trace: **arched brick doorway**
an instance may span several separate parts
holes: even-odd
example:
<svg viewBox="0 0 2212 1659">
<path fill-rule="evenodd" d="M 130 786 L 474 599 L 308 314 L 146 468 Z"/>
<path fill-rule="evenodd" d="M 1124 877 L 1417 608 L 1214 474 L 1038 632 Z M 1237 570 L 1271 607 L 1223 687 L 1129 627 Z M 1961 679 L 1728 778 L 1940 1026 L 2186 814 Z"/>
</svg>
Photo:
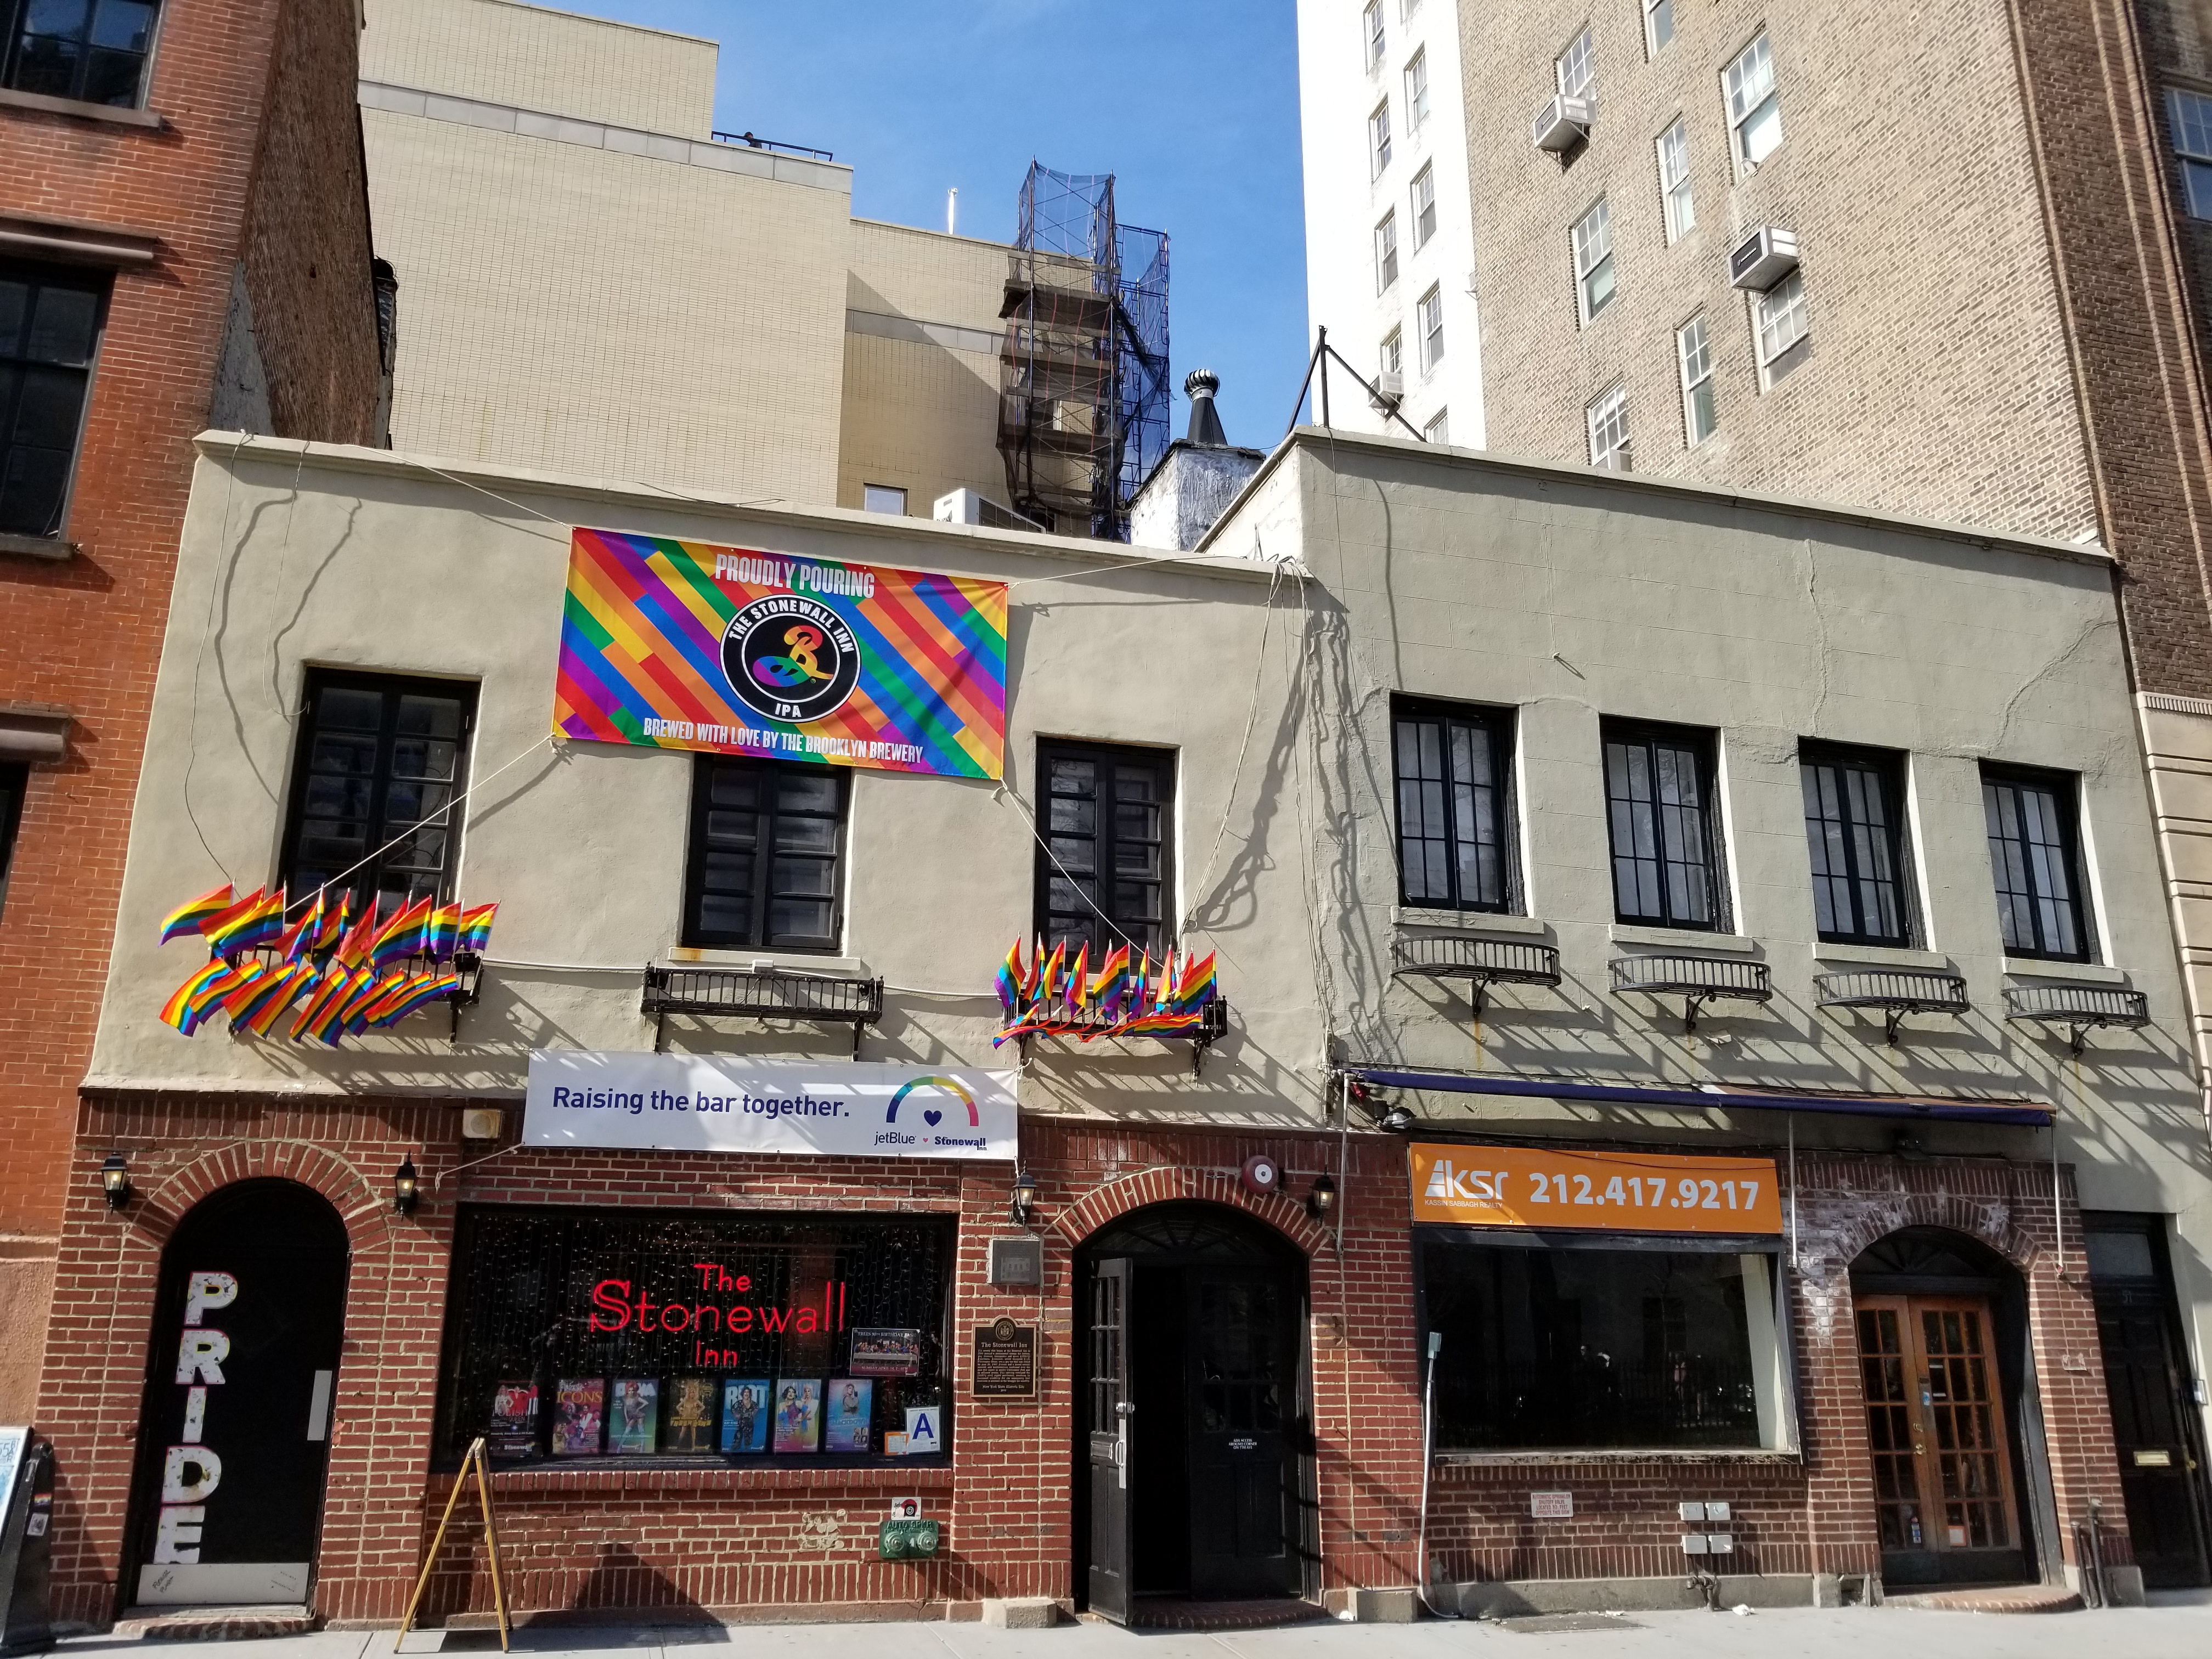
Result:
<svg viewBox="0 0 2212 1659">
<path fill-rule="evenodd" d="M 2026 1286 L 2018 1267 L 1981 1241 L 1942 1227 L 1914 1225 L 1874 1240 L 1853 1260 L 1850 1271 L 1883 1583 L 1886 1588 L 2031 1582 L 2041 1577 L 2045 1556 L 2056 1560 L 2055 1522 L 2028 1338 Z"/>
<path fill-rule="evenodd" d="M 1098 1228 L 1077 1250 L 1074 1577 L 1091 1610 L 1123 1622 L 1143 1625 L 1156 1610 L 1184 1602 L 1310 1595 L 1317 1551 L 1306 1255 L 1279 1231 L 1237 1206 L 1186 1200 L 1130 1210 Z"/>
<path fill-rule="evenodd" d="M 289 1180 L 258 1178 L 218 1189 L 181 1218 L 163 1251 L 147 1366 L 120 1597 L 124 1605 L 156 1607 L 308 1602 L 320 1526 L 349 1256 L 347 1231 L 334 1207 L 313 1189 Z"/>
</svg>

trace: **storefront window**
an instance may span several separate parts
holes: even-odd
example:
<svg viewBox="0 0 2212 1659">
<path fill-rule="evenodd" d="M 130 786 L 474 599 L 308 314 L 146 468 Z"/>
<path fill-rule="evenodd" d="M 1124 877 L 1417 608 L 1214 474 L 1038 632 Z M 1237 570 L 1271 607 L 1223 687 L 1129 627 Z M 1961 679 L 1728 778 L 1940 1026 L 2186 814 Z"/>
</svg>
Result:
<svg viewBox="0 0 2212 1659">
<path fill-rule="evenodd" d="M 955 1233 L 951 1218 L 848 1219 L 591 1211 L 466 1206 L 459 1216 L 441 1374 L 439 1456 L 448 1466 L 481 1434 L 495 1459 L 506 1463 L 652 1456 L 738 1462 L 756 1458 L 847 1463 L 950 1453 L 949 1425 L 939 1416 L 951 1398 L 945 1330 Z"/>
<path fill-rule="evenodd" d="M 1778 1330 L 1772 1259 L 1769 1255 L 1702 1250 L 1511 1246 L 1431 1236 L 1422 1247 L 1425 1329 L 1442 1334 L 1435 1386 L 1437 1449 L 1778 1448 L 1790 1443 L 1790 1419 Z"/>
</svg>

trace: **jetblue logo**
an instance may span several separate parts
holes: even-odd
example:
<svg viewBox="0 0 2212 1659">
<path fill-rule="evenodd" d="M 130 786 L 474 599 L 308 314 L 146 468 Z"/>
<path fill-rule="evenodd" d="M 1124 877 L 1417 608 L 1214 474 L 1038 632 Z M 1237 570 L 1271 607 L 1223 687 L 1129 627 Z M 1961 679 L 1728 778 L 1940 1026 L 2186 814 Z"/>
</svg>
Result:
<svg viewBox="0 0 2212 1659">
<path fill-rule="evenodd" d="M 1425 1199 L 1449 1201 L 1456 1200 L 1496 1203 L 1505 1200 L 1504 1182 L 1510 1171 L 1474 1169 L 1456 1170 L 1449 1160 L 1439 1160 L 1432 1168 L 1424 1194 Z"/>
</svg>

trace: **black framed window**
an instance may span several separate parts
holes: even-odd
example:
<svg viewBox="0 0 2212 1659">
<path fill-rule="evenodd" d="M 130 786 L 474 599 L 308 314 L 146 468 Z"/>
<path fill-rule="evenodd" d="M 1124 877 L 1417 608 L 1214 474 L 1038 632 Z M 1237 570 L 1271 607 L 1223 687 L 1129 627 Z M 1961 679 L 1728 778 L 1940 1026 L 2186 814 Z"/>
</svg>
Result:
<svg viewBox="0 0 2212 1659">
<path fill-rule="evenodd" d="M 1819 939 L 1822 941 L 1901 946 L 1913 942 L 1911 888 L 1903 828 L 1903 769 L 1899 756 L 1807 744 L 1801 746 L 1801 779 Z"/>
<path fill-rule="evenodd" d="M 695 762 L 683 942 L 690 946 L 732 948 L 765 947 L 830 952 L 838 948 L 846 819 L 851 781 L 844 769 L 702 755 Z"/>
<path fill-rule="evenodd" d="M 107 295 L 107 279 L 92 273 L 0 261 L 0 532 L 39 537 L 60 535 Z"/>
<path fill-rule="evenodd" d="M 434 1464 L 451 1468 L 477 1434 L 503 1463 L 642 1457 L 855 1464 L 899 1455 L 915 1411 L 936 1413 L 937 1463 L 951 1453 L 950 1281 L 956 1249 L 954 1217 L 913 1215 L 890 1218 L 463 1205 L 457 1221 L 439 1378 Z"/>
<path fill-rule="evenodd" d="M 452 808 L 465 773 L 477 694 L 473 683 L 312 669 L 307 678 L 284 847 L 283 875 L 295 900 L 343 876 L 327 897 L 350 890 L 357 909 L 374 895 L 385 910 L 427 895 L 443 901 L 453 897 L 461 818 Z"/>
<path fill-rule="evenodd" d="M 1617 919 L 1621 922 L 1720 932 L 1725 921 L 1724 884 L 1721 878 L 1712 733 L 1709 731 L 1608 720 L 1601 728 Z"/>
<path fill-rule="evenodd" d="M 1036 912 L 1047 949 L 1064 941 L 1069 960 L 1087 943 L 1093 963 L 1122 941 L 1159 963 L 1170 939 L 1167 912 L 1171 896 L 1171 826 L 1175 774 L 1171 751 L 1044 740 L 1039 744 L 1039 771 L 1044 792 L 1042 819 L 1047 847 L 1039 847 L 1036 866 Z"/>
<path fill-rule="evenodd" d="M 155 0 L 0 0 L 0 85 L 16 91 L 130 108 L 139 105 L 148 59 L 152 52 L 158 6 Z"/>
<path fill-rule="evenodd" d="M 1510 712 L 1398 700 L 1393 703 L 1394 755 L 1401 903 L 1451 909 L 1507 913 L 1515 908 L 1509 774 L 1512 740 Z"/>
<path fill-rule="evenodd" d="M 0 763 L 0 899 L 3 901 L 27 789 L 29 769 L 27 763 Z"/>
<path fill-rule="evenodd" d="M 1735 1243 L 1653 1238 L 1649 1248 L 1470 1238 L 1458 1230 L 1425 1229 L 1419 1237 L 1423 1329 L 1443 1335 L 1437 1366 L 1435 1443 L 1439 1449 L 1782 1448 L 1793 1438 L 1775 1255 Z"/>
<path fill-rule="evenodd" d="M 2077 781 L 2072 775 L 1984 767 L 1983 787 L 1987 835 L 2003 945 L 2008 955 L 2087 962 L 2091 953 L 2085 890 L 2081 877 L 2076 811 Z"/>
</svg>

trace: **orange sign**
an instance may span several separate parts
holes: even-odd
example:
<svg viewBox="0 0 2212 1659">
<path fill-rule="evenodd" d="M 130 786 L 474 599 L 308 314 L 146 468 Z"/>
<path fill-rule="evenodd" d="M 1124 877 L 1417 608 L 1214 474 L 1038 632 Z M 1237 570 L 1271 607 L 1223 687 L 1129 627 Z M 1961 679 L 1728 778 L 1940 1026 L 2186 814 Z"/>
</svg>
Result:
<svg viewBox="0 0 2212 1659">
<path fill-rule="evenodd" d="M 1413 1221 L 1419 1223 L 1531 1229 L 1721 1234 L 1779 1234 L 1784 1228 L 1775 1165 L 1770 1159 L 1417 1143 L 1410 1146 Z"/>
</svg>

